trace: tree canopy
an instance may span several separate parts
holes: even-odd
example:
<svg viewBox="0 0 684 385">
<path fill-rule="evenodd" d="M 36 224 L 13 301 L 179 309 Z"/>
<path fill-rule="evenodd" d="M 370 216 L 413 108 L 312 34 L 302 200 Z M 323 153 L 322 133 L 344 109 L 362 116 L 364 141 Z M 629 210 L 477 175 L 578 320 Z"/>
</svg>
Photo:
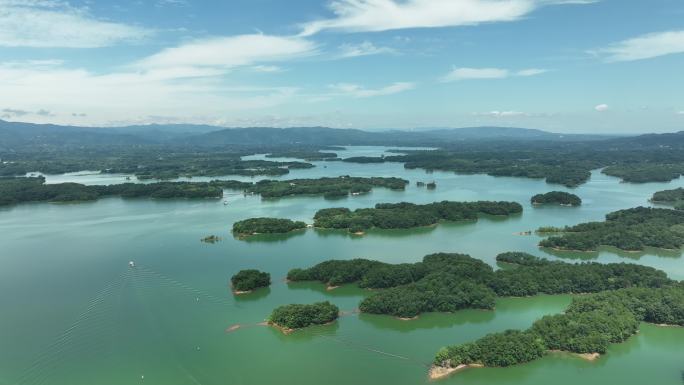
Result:
<svg viewBox="0 0 684 385">
<path fill-rule="evenodd" d="M 578 206 L 582 203 L 581 199 L 577 195 L 565 192 L 559 191 L 552 191 L 547 193 L 534 195 L 531 199 L 531 203 L 539 205 L 550 204 L 556 204 L 570 206 Z"/>
<path fill-rule="evenodd" d="M 231 277 L 231 283 L 234 290 L 240 292 L 247 292 L 262 287 L 268 287 L 271 283 L 270 275 L 271 274 L 254 269 L 250 269 L 246 270 L 242 270 Z"/>
<path fill-rule="evenodd" d="M 314 217 L 314 226 L 319 228 L 340 229 L 346 229 L 351 232 L 359 232 L 373 228 L 388 229 L 411 228 L 436 224 L 441 221 L 453 221 L 478 220 L 478 214 L 501 215 L 510 215 L 522 212 L 522 206 L 515 202 L 491 202 L 487 201 L 469 202 L 459 202 L 443 201 L 422 205 L 404 202 L 400 203 L 384 203 L 378 204 L 373 208 L 365 208 L 352 211 L 346 208 L 331 208 L 319 210 Z"/>
<path fill-rule="evenodd" d="M 556 235 L 541 241 L 539 246 L 567 250 L 591 251 L 596 250 L 600 245 L 610 246 L 629 251 L 638 251 L 648 247 L 668 249 L 680 249 L 684 243 L 684 211 L 659 208 L 638 207 L 607 214 L 605 222 L 591 222 L 565 227 L 560 235 Z"/>
<path fill-rule="evenodd" d="M 329 323 L 335 320 L 339 317 L 339 307 L 326 301 L 312 304 L 291 304 L 278 307 L 274 309 L 269 318 L 269 322 L 277 326 L 289 329 L 299 329 L 314 325 L 320 325 Z"/>
</svg>

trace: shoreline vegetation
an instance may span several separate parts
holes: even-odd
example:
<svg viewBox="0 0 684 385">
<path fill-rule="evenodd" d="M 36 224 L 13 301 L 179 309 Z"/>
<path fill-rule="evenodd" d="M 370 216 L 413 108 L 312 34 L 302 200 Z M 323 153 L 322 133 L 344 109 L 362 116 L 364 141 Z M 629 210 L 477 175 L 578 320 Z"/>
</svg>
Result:
<svg viewBox="0 0 684 385">
<path fill-rule="evenodd" d="M 611 246 L 627 252 L 639 252 L 648 247 L 671 250 L 680 250 L 684 243 L 684 211 L 671 209 L 638 207 L 636 208 L 617 211 L 606 215 L 606 220 L 602 222 L 589 222 L 563 228 L 542 227 L 536 231 L 542 235 L 547 234 L 560 233 L 540 241 L 539 246 L 561 251 L 597 251 L 599 246 Z"/>
<path fill-rule="evenodd" d="M 366 230 L 375 229 L 407 229 L 434 225 L 443 221 L 453 222 L 458 221 L 477 220 L 479 214 L 497 215 L 508 216 L 521 213 L 523 209 L 521 205 L 515 202 L 491 202 L 487 201 L 469 202 L 461 202 L 444 201 L 421 205 L 403 202 L 399 203 L 384 203 L 376 204 L 374 208 L 363 208 L 352 211 L 347 208 L 330 208 L 317 211 L 314 217 L 314 227 L 322 229 L 342 229 L 354 234 L 363 234 Z"/>
<path fill-rule="evenodd" d="M 233 223 L 232 231 L 235 236 L 241 239 L 262 234 L 284 234 L 307 228 L 307 224 L 301 221 L 293 221 L 288 219 L 259 217 L 261 218 L 251 218 Z"/>
<path fill-rule="evenodd" d="M 280 306 L 273 310 L 267 321 L 268 324 L 277 328 L 285 334 L 289 334 L 297 330 L 316 325 L 323 325 L 332 323 L 339 318 L 340 311 L 338 307 L 328 301 L 311 304 L 292 304 Z"/>
<path fill-rule="evenodd" d="M 572 206 L 579 206 L 583 203 L 580 197 L 574 194 L 569 193 L 560 191 L 552 191 L 547 193 L 534 195 L 530 200 L 532 205 L 549 205 Z"/>
<path fill-rule="evenodd" d="M 497 297 L 523 297 L 541 294 L 568 294 L 591 293 L 633 287 L 660 287 L 672 283 L 664 272 L 645 266 L 621 263 L 604 264 L 594 263 L 572 264 L 542 259 L 526 253 L 510 252 L 498 255 L 496 261 L 515 265 L 515 268 L 494 271 L 492 267 L 478 259 L 462 254 L 439 253 L 425 256 L 420 263 L 391 264 L 365 259 L 339 260 L 329 260 L 306 269 L 296 268 L 289 271 L 286 279 L 291 282 L 306 281 L 317 281 L 327 286 L 337 286 L 353 283 L 364 289 L 377 289 L 359 303 L 360 312 L 389 315 L 401 318 L 411 318 L 426 312 L 452 312 L 464 309 L 476 309 L 493 310 Z"/>
<path fill-rule="evenodd" d="M 343 176 L 331 178 L 280 180 L 263 180 L 255 183 L 232 180 L 215 180 L 208 182 L 169 181 L 149 183 L 127 183 L 108 185 L 85 185 L 77 183 L 68 183 L 46 184 L 43 176 L 36 177 L 0 177 L 0 206 L 12 205 L 27 202 L 80 202 L 93 201 L 104 197 L 119 196 L 123 198 L 149 198 L 162 199 L 185 198 L 207 198 L 218 199 L 223 197 L 223 189 L 240 190 L 247 194 L 258 194 L 265 198 L 275 198 L 306 195 L 321 195 L 330 199 L 367 193 L 378 187 L 401 191 L 409 182 L 401 178 L 387 177 L 357 177 Z"/>
<path fill-rule="evenodd" d="M 109 185 L 86 185 L 74 183 L 45 184 L 45 177 L 38 177 L 0 178 L 0 206 L 6 206 L 29 202 L 50 202 L 57 203 L 93 201 L 108 197 L 136 198 L 173 199 L 181 198 L 192 199 L 208 198 L 215 199 L 223 198 L 223 189 L 242 187 L 243 182 L 229 181 L 191 182 L 128 183 Z"/>
<path fill-rule="evenodd" d="M 589 361 L 595 360 L 605 353 L 610 345 L 623 342 L 638 333 L 639 325 L 643 322 L 659 325 L 663 323 L 684 326 L 684 282 L 673 282 L 667 285 L 656 288 L 628 288 L 601 292 L 584 296 L 575 297 L 563 313 L 545 316 L 524 331 L 514 330 L 490 334 L 473 342 L 442 348 L 436 355 L 428 375 L 443 377 L 453 373 L 459 368 L 475 364 L 490 367 L 505 367 L 533 361 L 553 352 L 569 353 Z"/>
<path fill-rule="evenodd" d="M 676 189 L 659 191 L 653 194 L 652 198 L 649 200 L 653 203 L 672 205 L 674 209 L 682 211 L 684 208 L 684 188 L 681 187 Z"/>
<path fill-rule="evenodd" d="M 261 195 L 264 198 L 277 198 L 290 196 L 309 195 L 322 195 L 326 198 L 338 198 L 350 195 L 357 195 L 370 192 L 374 188 L 378 187 L 387 188 L 393 190 L 404 190 L 409 181 L 400 178 L 388 177 L 359 177 L 342 176 L 338 177 L 326 177 L 315 179 L 267 180 L 263 180 L 255 183 L 246 189 L 247 192 Z"/>
<path fill-rule="evenodd" d="M 239 272 L 231 277 L 231 286 L 234 294 L 238 295 L 250 293 L 256 289 L 270 286 L 271 282 L 271 277 L 269 273 L 264 272 L 254 269 L 240 270 Z"/>
</svg>

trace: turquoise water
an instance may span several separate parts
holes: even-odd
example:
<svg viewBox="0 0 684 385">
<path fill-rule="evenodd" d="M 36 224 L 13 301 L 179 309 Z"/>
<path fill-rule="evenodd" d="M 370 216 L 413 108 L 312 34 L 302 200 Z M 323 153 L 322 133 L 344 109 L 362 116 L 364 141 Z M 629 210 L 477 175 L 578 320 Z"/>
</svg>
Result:
<svg viewBox="0 0 684 385">
<path fill-rule="evenodd" d="M 497 252 L 520 250 L 555 259 L 635 262 L 665 270 L 672 278 L 684 279 L 681 253 L 652 250 L 637 254 L 605 249 L 597 253 L 572 253 L 548 254 L 536 247 L 540 237 L 515 235 L 544 225 L 560 226 L 602 219 L 607 212 L 646 204 L 654 191 L 684 186 L 682 179 L 668 183 L 628 184 L 594 171 L 589 183 L 571 190 L 537 180 L 406 170 L 399 164 L 358 165 L 339 162 L 316 162 L 316 169 L 294 171 L 283 179 L 343 175 L 404 177 L 412 182 L 404 192 L 377 189 L 369 194 L 331 201 L 316 196 L 268 200 L 227 191 L 227 207 L 220 200 L 170 201 L 109 199 L 79 204 L 29 204 L 0 209 L 0 308 L 0 384 L 273 384 L 277 383 L 316 384 L 427 384 L 426 366 L 440 346 L 472 340 L 491 332 L 526 327 L 543 315 L 560 312 L 570 301 L 569 295 L 499 300 L 496 311 L 464 311 L 453 314 L 428 314 L 409 322 L 383 316 L 348 314 L 333 324 L 286 335 L 258 324 L 278 305 L 329 300 L 351 313 L 366 292 L 350 285 L 328 292 L 319 284 L 286 284 L 283 279 L 290 268 L 309 266 L 326 259 L 364 257 L 396 263 L 416 261 L 426 254 L 439 251 L 468 253 L 493 265 Z M 624 344 L 615 346 L 597 362 L 588 362 L 569 356 L 553 355 L 527 365 L 503 369 L 471 369 L 440 382 L 447 384 L 606 384 L 680 384 L 684 361 L 680 346 L 684 341 L 684 329 L 643 325 L 641 333 Z M 284 236 L 262 236 L 246 241 L 235 240 L 228 231 L 234 221 L 257 216 L 282 217 L 310 221 L 316 210 L 326 207 L 368 207 L 380 202 L 431 202 L 442 200 L 514 200 L 524 205 L 524 214 L 511 218 L 483 218 L 474 223 L 442 224 L 433 228 L 393 231 L 371 231 L 363 238 L 339 232 L 308 230 Z M 271 288 L 235 298 L 228 289 L 229 276 L 246 267 L 270 272 L 274 281 Z M 532 207 L 528 200 L 534 194 L 554 190 L 572 191 L 583 199 L 582 207 Z M 48 182 L 75 181 L 88 184 L 125 182 L 126 175 L 80 175 L 48 176 Z M 341 156 L 378 155 L 387 150 L 379 147 L 348 148 Z M 224 237 L 222 242 L 211 245 L 198 241 L 209 233 Z M 432 192 L 415 186 L 415 181 L 436 181 L 438 188 Z M 238 324 L 242 328 L 226 334 L 225 328 Z M 127 268 L 130 260 L 136 261 L 137 269 Z"/>
</svg>

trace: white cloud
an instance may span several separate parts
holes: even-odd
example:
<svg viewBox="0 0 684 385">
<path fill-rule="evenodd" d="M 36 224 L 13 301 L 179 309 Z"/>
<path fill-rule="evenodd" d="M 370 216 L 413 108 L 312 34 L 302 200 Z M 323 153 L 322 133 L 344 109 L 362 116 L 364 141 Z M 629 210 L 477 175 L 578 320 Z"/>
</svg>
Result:
<svg viewBox="0 0 684 385">
<path fill-rule="evenodd" d="M 134 120 L 138 117 L 161 116 L 194 119 L 199 116 L 219 116 L 251 110 L 262 110 L 289 102 L 300 92 L 296 87 L 266 87 L 234 86 L 228 82 L 223 72 L 202 72 L 207 77 L 187 77 L 194 70 L 188 69 L 161 71 L 133 71 L 98 74 L 82 69 L 74 69 L 61 66 L 50 68 L 23 66 L 16 64 L 0 66 L 0 106 L 11 106 L 14 111 L 37 111 L 26 117 L 35 122 L 71 123 L 75 120 L 81 124 L 104 124 L 120 120 L 123 115 L 129 120 Z M 76 106 L 83 115 L 78 117 L 71 115 Z"/>
<path fill-rule="evenodd" d="M 407 82 L 396 82 L 388 86 L 374 89 L 370 89 L 357 84 L 343 83 L 332 84 L 328 87 L 336 94 L 341 95 L 346 95 L 358 98 L 363 98 L 388 95 L 395 94 L 415 88 L 415 83 Z"/>
<path fill-rule="evenodd" d="M 388 54 L 397 53 L 394 49 L 387 47 L 380 47 L 376 46 L 371 42 L 365 41 L 359 44 L 342 44 L 339 48 L 341 52 L 339 56 L 343 58 L 355 57 L 382 54 Z"/>
<path fill-rule="evenodd" d="M 500 117 L 515 117 L 530 116 L 527 113 L 518 111 L 500 111 L 494 110 L 496 111 L 491 111 L 487 113 L 482 114 L 478 114 L 481 116 Z"/>
<path fill-rule="evenodd" d="M 256 72 L 271 73 L 282 72 L 284 71 L 281 67 L 273 65 L 257 65 L 252 67 L 252 69 Z"/>
<path fill-rule="evenodd" d="M 516 73 L 516 76 L 526 77 L 531 76 L 533 76 L 545 73 L 549 71 L 545 69 L 539 69 L 534 68 L 530 69 L 527 69 L 521 70 Z"/>
<path fill-rule="evenodd" d="M 592 54 L 602 57 L 609 62 L 633 61 L 647 59 L 671 54 L 684 53 L 684 30 L 672 31 L 653 33 L 622 41 L 601 49 L 589 51 Z"/>
<path fill-rule="evenodd" d="M 199 40 L 171 48 L 165 49 L 136 63 L 137 68 L 152 70 L 175 68 L 213 68 L 226 69 L 258 63 L 283 61 L 316 54 L 316 44 L 308 40 L 297 37 L 286 37 L 257 34 L 220 37 Z"/>
<path fill-rule="evenodd" d="M 610 107 L 606 104 L 599 104 L 594 107 L 595 110 L 599 112 L 604 112 L 608 110 L 609 108 Z"/>
<path fill-rule="evenodd" d="M 684 115 L 684 110 L 680 111 L 678 111 L 677 114 L 680 115 Z"/>
<path fill-rule="evenodd" d="M 584 0 L 453 0 L 338 0 L 330 2 L 330 8 L 336 17 L 309 22 L 302 25 L 302 35 L 306 36 L 315 34 L 324 30 L 339 30 L 352 32 L 393 30 L 409 28 L 423 28 L 474 25 L 491 22 L 502 22 L 518 20 L 541 6 L 557 4 L 584 4 L 593 2 Z"/>
<path fill-rule="evenodd" d="M 97 19 L 88 13 L 85 9 L 72 7 L 66 2 L 55 0 L 0 0 L 0 46 L 11 47 L 48 47 L 89 48 L 109 46 L 119 43 L 140 41 L 152 35 L 153 31 L 141 27 Z"/>
<path fill-rule="evenodd" d="M 458 68 L 454 67 L 450 72 L 441 78 L 441 82 L 451 82 L 464 80 L 481 79 L 501 79 L 513 76 L 528 77 L 545 73 L 548 70 L 538 69 L 526 69 L 514 72 L 508 69 L 494 68 Z"/>
</svg>

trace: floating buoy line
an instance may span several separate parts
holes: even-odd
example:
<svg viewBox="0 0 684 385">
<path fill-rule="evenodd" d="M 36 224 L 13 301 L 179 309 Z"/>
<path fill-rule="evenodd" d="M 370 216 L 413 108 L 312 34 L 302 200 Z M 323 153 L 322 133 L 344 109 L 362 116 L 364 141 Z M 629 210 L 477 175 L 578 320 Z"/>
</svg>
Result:
<svg viewBox="0 0 684 385">
<path fill-rule="evenodd" d="M 134 261 L 129 261 L 127 269 L 109 282 L 87 303 L 83 311 L 77 315 L 71 324 L 66 328 L 29 363 L 16 380 L 8 383 L 19 385 L 48 385 L 55 382 L 55 376 L 61 374 L 70 374 L 67 363 L 72 363 L 80 357 L 87 356 L 104 357 L 120 338 L 120 334 L 126 332 L 116 325 L 119 318 L 126 315 L 119 311 L 126 289 L 131 290 L 138 299 L 143 300 L 151 291 L 168 289 L 177 291 L 199 306 L 215 306 L 224 311 L 230 308 L 241 308 L 245 305 L 234 302 L 231 297 L 221 297 L 193 287 Z M 333 336 L 321 331 L 302 330 L 304 332 L 334 343 L 423 366 L 430 365 L 406 356 L 389 352 L 339 336 Z M 266 322 L 246 324 L 232 324 L 223 331 L 227 334 L 250 328 L 268 326 Z M 145 305 L 141 314 L 153 328 L 159 324 L 153 322 L 155 317 Z M 193 383 L 201 383 L 179 362 L 179 366 Z M 358 313 L 358 309 L 341 312 L 340 317 L 350 316 Z M 145 374 L 139 372 L 131 374 L 138 377 L 141 382 L 145 382 Z M 200 352 L 202 346 L 192 344 L 190 348 Z"/>
</svg>

